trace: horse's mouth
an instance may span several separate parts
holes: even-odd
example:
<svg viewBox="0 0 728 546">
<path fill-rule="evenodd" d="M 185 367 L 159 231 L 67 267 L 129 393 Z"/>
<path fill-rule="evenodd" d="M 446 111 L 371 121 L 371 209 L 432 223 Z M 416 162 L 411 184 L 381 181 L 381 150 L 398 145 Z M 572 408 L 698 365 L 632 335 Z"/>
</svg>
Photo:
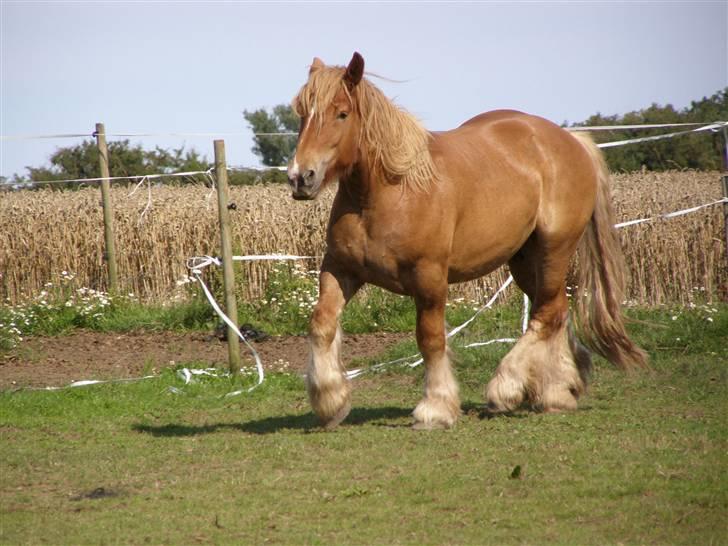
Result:
<svg viewBox="0 0 728 546">
<path fill-rule="evenodd" d="M 304 201 L 309 200 L 314 200 L 316 197 L 316 193 L 310 193 L 292 192 L 292 196 L 294 200 Z"/>
</svg>

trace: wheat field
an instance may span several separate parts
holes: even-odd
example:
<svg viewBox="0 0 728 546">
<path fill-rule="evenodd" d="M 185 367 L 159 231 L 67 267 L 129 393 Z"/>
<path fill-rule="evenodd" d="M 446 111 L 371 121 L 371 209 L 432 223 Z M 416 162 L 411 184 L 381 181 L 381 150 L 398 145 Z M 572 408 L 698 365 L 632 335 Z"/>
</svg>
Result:
<svg viewBox="0 0 728 546">
<path fill-rule="evenodd" d="M 106 290 L 106 274 L 101 204 L 98 187 L 69 192 L 45 190 L 0 193 L 0 296 L 7 303 L 17 303 L 42 291 L 47 283 L 58 283 L 64 273 L 75 275 L 75 285 Z M 215 195 L 203 186 L 161 186 L 151 187 L 151 198 L 145 190 L 131 194 L 129 187 L 113 187 L 112 192 L 120 291 L 148 302 L 164 302 L 181 295 L 180 283 L 187 276 L 186 259 L 192 256 L 219 254 L 219 232 Z M 631 280 L 627 299 L 640 304 L 687 303 L 696 298 L 725 297 L 728 275 L 725 250 L 723 215 L 720 205 L 685 216 L 628 227 L 620 231 Z M 285 185 L 232 187 L 229 194 L 237 209 L 231 211 L 234 254 L 286 253 L 321 256 L 325 247 L 325 229 L 333 192 L 327 192 L 316 202 L 293 202 Z M 720 198 L 720 173 L 686 171 L 678 172 L 621 174 L 613 176 L 614 202 L 618 221 L 651 216 L 705 203 Z M 268 262 L 238 264 L 241 299 L 259 298 L 272 263 Z M 503 268 L 481 280 L 454 287 L 454 293 L 480 299 L 492 293 L 508 274 Z M 316 268 L 319 262 L 313 259 L 307 267 Z"/>
</svg>

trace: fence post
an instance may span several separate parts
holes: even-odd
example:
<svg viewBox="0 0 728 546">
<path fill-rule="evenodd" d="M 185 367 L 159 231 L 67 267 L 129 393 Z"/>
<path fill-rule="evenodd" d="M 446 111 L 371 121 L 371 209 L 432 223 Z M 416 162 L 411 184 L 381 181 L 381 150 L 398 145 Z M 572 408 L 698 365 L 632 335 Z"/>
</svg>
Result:
<svg viewBox="0 0 728 546">
<path fill-rule="evenodd" d="M 726 261 L 728 261 L 728 200 L 723 203 L 724 220 L 725 238 L 725 253 Z M 722 192 L 724 198 L 728 199 L 728 172 L 724 172 L 722 179 Z"/>
<path fill-rule="evenodd" d="M 722 193 L 724 198 L 728 198 L 728 129 L 724 125 L 722 133 L 724 138 L 723 147 L 723 160 L 722 164 L 723 168 L 722 185 Z M 728 202 L 723 202 L 724 222 L 724 254 L 726 262 L 728 263 Z"/>
<path fill-rule="evenodd" d="M 219 218 L 220 224 L 225 300 L 225 311 L 230 320 L 238 326 L 237 308 L 234 289 L 234 274 L 232 256 L 232 246 L 228 207 L 228 183 L 224 140 L 214 140 L 214 148 Z M 240 368 L 240 351 L 238 334 L 228 325 L 227 332 L 229 367 L 231 374 L 237 374 Z"/>
<path fill-rule="evenodd" d="M 95 133 L 99 155 L 100 176 L 104 179 L 101 182 L 101 189 L 103 213 L 105 247 L 104 258 L 107 263 L 108 271 L 108 289 L 109 293 L 114 294 L 118 292 L 118 284 L 117 269 L 113 223 L 113 212 L 110 194 L 109 167 L 109 159 L 105 133 L 105 128 L 103 123 L 96 123 L 96 129 Z"/>
</svg>

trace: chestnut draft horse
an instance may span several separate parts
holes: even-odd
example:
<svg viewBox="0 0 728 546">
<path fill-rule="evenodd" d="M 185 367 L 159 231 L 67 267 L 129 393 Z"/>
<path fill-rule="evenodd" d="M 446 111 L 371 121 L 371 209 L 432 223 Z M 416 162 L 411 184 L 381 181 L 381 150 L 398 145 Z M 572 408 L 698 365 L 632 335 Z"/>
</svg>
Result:
<svg viewBox="0 0 728 546">
<path fill-rule="evenodd" d="M 415 428 L 451 428 L 462 410 L 446 342 L 444 314 L 449 284 L 475 279 L 507 262 L 515 280 L 532 301 L 528 329 L 502 361 L 485 391 L 490 411 L 507 413 L 527 401 L 535 409 L 546 411 L 575 410 L 578 397 L 584 393 L 591 366 L 589 351 L 578 341 L 568 321 L 566 278 L 570 260 L 579 249 L 579 289 L 584 293 L 576 299 L 580 333 L 586 345 L 621 368 L 628 369 L 646 365 L 646 354 L 627 337 L 620 311 L 624 274 L 620 245 L 614 229 L 607 167 L 598 149 L 587 135 L 573 134 L 544 119 L 516 111 L 502 110 L 480 114 L 452 131 L 430 133 L 415 118 L 392 103 L 364 75 L 364 59 L 356 52 L 347 67 L 327 66 L 317 57 L 311 66 L 308 80 L 292 102 L 301 122 L 296 153 L 289 166 L 288 176 L 294 200 L 314 199 L 326 184 L 339 181 L 327 231 L 327 247 L 320 274 L 320 294 L 310 322 L 310 358 L 305 379 L 312 407 L 325 428 L 336 427 L 350 412 L 350 387 L 341 358 L 340 314 L 348 301 L 365 282 L 414 298 L 417 312 L 416 339 L 425 363 L 424 396 L 413 412 Z"/>
</svg>

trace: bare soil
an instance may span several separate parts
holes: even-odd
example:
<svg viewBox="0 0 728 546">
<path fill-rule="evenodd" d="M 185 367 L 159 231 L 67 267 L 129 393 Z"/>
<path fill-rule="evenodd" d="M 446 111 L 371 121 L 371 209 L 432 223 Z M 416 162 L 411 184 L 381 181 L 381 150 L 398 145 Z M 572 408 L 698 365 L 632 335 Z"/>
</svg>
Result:
<svg viewBox="0 0 728 546">
<path fill-rule="evenodd" d="M 193 363 L 200 367 L 227 366 L 227 344 L 212 335 L 201 332 L 182 333 L 168 332 L 103 333 L 90 331 L 77 331 L 71 334 L 55 337 L 35 337 L 26 339 L 13 351 L 0 354 L 0 389 L 31 387 L 63 386 L 79 380 L 100 380 L 130 378 L 159 373 L 164 368 Z M 290 371 L 303 370 L 308 349 L 306 336 L 273 336 L 265 340 L 253 343 L 267 371 L 284 369 Z M 348 361 L 354 358 L 370 358 L 382 353 L 386 348 L 413 335 L 405 333 L 374 333 L 344 336 L 344 358 Z M 246 347 L 242 344 L 243 365 L 252 365 L 253 361 Z"/>
</svg>

